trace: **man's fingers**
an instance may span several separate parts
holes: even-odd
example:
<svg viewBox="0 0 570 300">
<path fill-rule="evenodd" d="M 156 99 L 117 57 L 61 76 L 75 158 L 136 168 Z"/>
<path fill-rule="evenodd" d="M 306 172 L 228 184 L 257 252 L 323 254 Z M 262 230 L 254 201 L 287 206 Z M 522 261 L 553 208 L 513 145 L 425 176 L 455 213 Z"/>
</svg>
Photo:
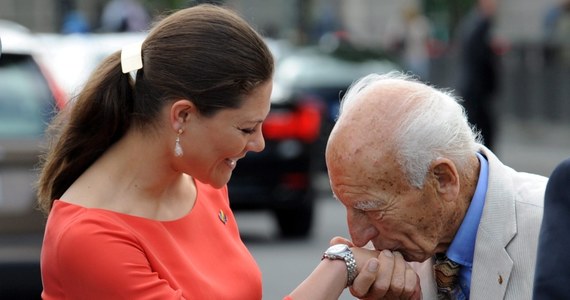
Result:
<svg viewBox="0 0 570 300">
<path fill-rule="evenodd" d="M 404 290 L 406 282 L 406 271 L 407 263 L 404 259 L 400 252 L 395 251 L 393 252 L 394 258 L 394 266 L 391 285 L 390 288 L 390 294 L 399 298 Z"/>
<path fill-rule="evenodd" d="M 364 266 L 364 267 L 359 273 L 350 289 L 352 295 L 358 298 L 364 297 L 368 292 L 374 283 L 376 279 L 377 274 L 379 267 L 379 262 L 377 258 L 370 258 Z"/>
<path fill-rule="evenodd" d="M 416 299 L 414 294 L 417 290 L 419 290 L 421 296 L 421 288 L 418 289 L 419 285 L 419 280 L 418 276 L 414 270 L 413 270 L 409 264 L 406 264 L 405 277 L 405 284 L 401 299 L 409 299 L 413 300 Z"/>
<path fill-rule="evenodd" d="M 383 298 L 386 294 L 390 287 L 393 272 L 394 264 L 394 256 L 392 252 L 388 250 L 383 250 L 378 257 L 380 263 L 378 273 L 376 280 L 374 284 L 374 296 L 378 298 Z"/>
<path fill-rule="evenodd" d="M 363 267 L 350 290 L 351 294 L 355 297 L 365 300 L 378 299 L 402 299 L 421 300 L 422 296 L 419 276 L 410 265 L 406 262 L 401 254 L 398 251 L 382 250 L 377 258 L 378 265 L 374 264 L 374 258 L 369 259 Z M 378 270 L 374 275 L 374 269 Z"/>
<path fill-rule="evenodd" d="M 419 275 L 416 272 L 415 276 L 416 278 L 416 282 L 417 282 L 413 293 L 410 298 L 412 300 L 422 300 L 423 298 L 420 281 Z M 415 274 L 415 271 L 414 272 Z"/>
</svg>

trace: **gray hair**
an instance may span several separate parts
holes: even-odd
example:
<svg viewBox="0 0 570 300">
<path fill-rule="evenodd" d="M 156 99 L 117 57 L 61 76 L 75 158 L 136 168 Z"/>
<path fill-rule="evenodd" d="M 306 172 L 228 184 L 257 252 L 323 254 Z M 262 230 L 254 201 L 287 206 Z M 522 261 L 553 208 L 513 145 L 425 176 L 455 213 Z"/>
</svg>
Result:
<svg viewBox="0 0 570 300">
<path fill-rule="evenodd" d="M 455 163 L 460 173 L 466 168 L 470 157 L 479 150 L 481 142 L 481 135 L 468 123 L 465 110 L 451 91 L 437 89 L 432 86 L 426 85 L 427 89 L 421 89 L 405 98 L 401 97 L 396 99 L 411 109 L 401 117 L 399 125 L 392 133 L 394 144 L 394 149 L 398 149 L 396 154 L 398 162 L 407 176 L 409 183 L 413 186 L 419 188 L 423 187 L 430 163 L 437 158 L 446 157 Z M 354 82 L 348 90 L 341 102 L 339 117 L 343 112 L 346 103 L 354 102 L 355 98 L 363 91 L 376 83 L 387 80 L 401 80 L 423 84 L 412 76 L 395 71 L 385 74 L 370 74 Z M 415 101 L 414 105 L 407 105 L 411 101 Z"/>
</svg>

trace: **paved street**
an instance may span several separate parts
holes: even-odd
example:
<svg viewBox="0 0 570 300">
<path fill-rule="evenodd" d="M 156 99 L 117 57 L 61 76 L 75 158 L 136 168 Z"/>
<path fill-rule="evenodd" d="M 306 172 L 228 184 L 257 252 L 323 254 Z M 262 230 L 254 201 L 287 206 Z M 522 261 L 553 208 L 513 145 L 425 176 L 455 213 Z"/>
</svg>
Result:
<svg viewBox="0 0 570 300">
<path fill-rule="evenodd" d="M 327 189 L 327 177 L 322 177 L 322 196 L 318 201 L 317 216 L 313 234 L 310 239 L 304 240 L 284 241 L 277 238 L 277 227 L 270 215 L 262 212 L 252 213 L 236 213 L 244 240 L 256 259 L 263 273 L 264 287 L 264 299 L 281 299 L 304 279 L 311 272 L 318 262 L 331 237 L 338 235 L 347 235 L 344 210 L 342 206 L 330 197 L 330 193 Z M 517 122 L 506 118 L 501 125 L 496 152 L 500 159 L 506 164 L 520 171 L 549 175 L 558 162 L 570 156 L 570 124 L 557 125 L 534 122 Z M 352 299 L 346 291 L 341 300 Z"/>
<path fill-rule="evenodd" d="M 240 213 L 236 214 L 242 235 L 245 242 L 257 261 L 263 273 L 264 293 L 263 299 L 281 299 L 296 287 L 314 268 L 320 260 L 322 253 L 328 245 L 330 238 L 336 235 L 348 236 L 346 226 L 344 210 L 340 203 L 329 197 L 323 197 L 318 200 L 316 222 L 311 238 L 304 240 L 279 240 L 277 236 L 277 227 L 269 214 L 261 213 Z M 341 299 L 352 299 L 347 296 Z"/>
<path fill-rule="evenodd" d="M 507 119 L 502 121 L 498 135 L 498 143 L 496 153 L 503 162 L 516 170 L 540 174 L 545 176 L 549 176 L 554 167 L 561 161 L 570 156 L 570 124 L 566 123 L 556 124 L 550 124 L 542 122 L 532 121 L 524 122 Z"/>
</svg>

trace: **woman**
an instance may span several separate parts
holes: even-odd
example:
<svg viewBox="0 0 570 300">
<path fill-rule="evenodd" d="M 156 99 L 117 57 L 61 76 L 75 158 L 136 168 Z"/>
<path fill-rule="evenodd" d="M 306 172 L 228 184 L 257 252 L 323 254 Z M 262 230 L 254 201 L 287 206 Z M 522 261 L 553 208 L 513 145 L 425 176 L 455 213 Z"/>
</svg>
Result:
<svg viewBox="0 0 570 300">
<path fill-rule="evenodd" d="M 229 206 L 226 185 L 238 161 L 249 151 L 261 151 L 264 147 L 261 126 L 269 111 L 274 59 L 260 36 L 237 15 L 221 7 L 202 5 L 176 12 L 157 23 L 139 48 L 127 48 L 108 57 L 94 73 L 82 92 L 52 124 L 53 140 L 42 166 L 38 192 L 40 206 L 48 215 L 41 260 L 44 299 L 80 298 L 87 299 L 261 299 L 261 274 L 254 260 L 240 239 L 236 222 Z M 342 262 L 323 260 L 312 275 L 291 296 L 296 299 L 310 299 L 317 290 L 323 299 L 338 297 L 347 283 L 347 269 Z M 355 253 L 360 270 L 365 260 L 378 254 L 358 249 Z M 362 277 L 374 278 L 373 272 Z M 378 266 L 374 257 L 370 264 Z"/>
</svg>

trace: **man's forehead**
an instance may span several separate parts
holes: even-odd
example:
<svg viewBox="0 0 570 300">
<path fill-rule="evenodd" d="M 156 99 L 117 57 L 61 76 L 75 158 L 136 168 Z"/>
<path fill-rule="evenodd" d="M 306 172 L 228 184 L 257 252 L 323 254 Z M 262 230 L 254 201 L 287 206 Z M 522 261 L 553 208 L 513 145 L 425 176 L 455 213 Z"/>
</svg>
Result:
<svg viewBox="0 0 570 300">
<path fill-rule="evenodd" d="M 372 133 L 379 131 L 391 130 L 389 127 L 402 116 L 402 114 L 406 109 L 402 104 L 402 99 L 410 94 L 400 88 L 401 84 L 394 86 L 378 83 L 373 86 L 371 86 L 347 101 L 343 107 L 343 111 L 336 123 L 343 129 L 353 131 L 368 137 Z"/>
<path fill-rule="evenodd" d="M 405 102 L 400 100 L 411 97 L 419 92 L 426 91 L 428 87 L 420 83 L 408 81 L 400 79 L 387 79 L 372 83 L 368 86 L 352 96 L 350 99 L 345 99 L 343 106 L 343 114 L 348 111 L 371 113 L 396 110 Z"/>
<path fill-rule="evenodd" d="M 379 209 L 397 194 L 397 190 L 402 190 L 403 184 L 401 176 L 396 176 L 391 172 L 381 172 L 377 173 L 353 173 L 352 176 L 346 176 L 340 175 L 341 180 L 336 181 L 331 181 L 334 195 L 337 199 L 347 206 L 366 211 Z"/>
</svg>

